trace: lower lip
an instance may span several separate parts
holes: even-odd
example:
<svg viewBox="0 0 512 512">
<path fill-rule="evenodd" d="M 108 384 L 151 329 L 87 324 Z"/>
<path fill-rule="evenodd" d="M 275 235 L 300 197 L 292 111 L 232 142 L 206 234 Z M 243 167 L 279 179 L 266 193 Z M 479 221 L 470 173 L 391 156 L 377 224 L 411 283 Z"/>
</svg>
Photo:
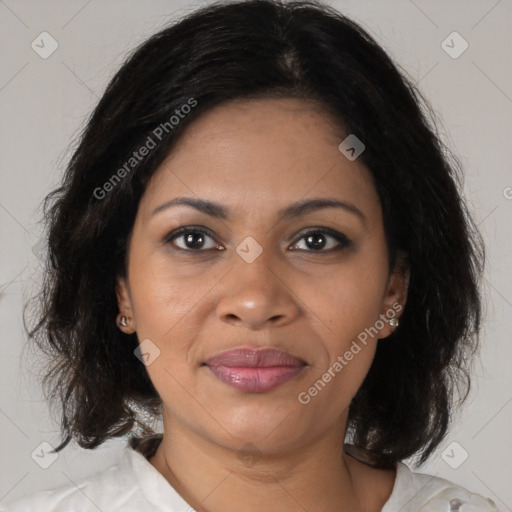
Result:
<svg viewBox="0 0 512 512">
<path fill-rule="evenodd" d="M 259 393 L 269 391 L 290 380 L 302 371 L 305 366 L 295 367 L 236 367 L 220 366 L 212 367 L 208 366 L 212 373 L 220 380 L 242 391 L 246 392 Z"/>
</svg>

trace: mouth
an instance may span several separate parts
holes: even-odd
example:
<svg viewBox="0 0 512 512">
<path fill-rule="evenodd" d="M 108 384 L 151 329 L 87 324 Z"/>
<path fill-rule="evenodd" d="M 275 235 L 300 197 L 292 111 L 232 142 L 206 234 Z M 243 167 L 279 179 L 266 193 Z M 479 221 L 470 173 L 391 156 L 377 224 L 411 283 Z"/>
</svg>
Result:
<svg viewBox="0 0 512 512">
<path fill-rule="evenodd" d="M 243 392 L 260 393 L 269 391 L 289 381 L 302 372 L 307 365 L 304 361 L 284 351 L 273 349 L 253 349 L 241 348 L 220 353 L 207 361 L 203 366 L 207 366 L 214 376 L 223 382 Z"/>
</svg>

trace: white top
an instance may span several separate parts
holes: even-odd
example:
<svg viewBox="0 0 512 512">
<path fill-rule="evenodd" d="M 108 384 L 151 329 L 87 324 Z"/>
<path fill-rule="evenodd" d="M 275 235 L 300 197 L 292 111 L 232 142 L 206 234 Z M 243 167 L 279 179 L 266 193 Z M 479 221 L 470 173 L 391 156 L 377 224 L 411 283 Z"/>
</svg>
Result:
<svg viewBox="0 0 512 512">
<path fill-rule="evenodd" d="M 0 505 L 0 512 L 96 512 L 100 511 L 108 512 L 195 512 L 169 483 L 150 463 L 146 457 L 150 457 L 155 451 L 161 436 L 152 436 L 142 443 L 136 440 L 125 447 L 118 463 L 91 476 L 77 485 L 68 484 L 52 490 L 40 491 L 6 506 Z M 391 495 L 381 512 L 499 512 L 494 502 L 443 479 L 413 472 L 404 463 L 398 463 L 396 479 Z"/>
</svg>

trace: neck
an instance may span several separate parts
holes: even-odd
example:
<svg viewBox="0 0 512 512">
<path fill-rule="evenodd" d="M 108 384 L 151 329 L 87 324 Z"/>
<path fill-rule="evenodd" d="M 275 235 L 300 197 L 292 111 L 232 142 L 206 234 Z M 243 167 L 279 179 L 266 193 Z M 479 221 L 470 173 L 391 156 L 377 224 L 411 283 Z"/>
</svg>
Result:
<svg viewBox="0 0 512 512">
<path fill-rule="evenodd" d="M 271 503 L 282 512 L 295 512 L 299 510 L 321 510 L 325 512 L 342 512 L 347 511 L 379 512 L 392 491 L 394 472 L 386 472 L 365 466 L 343 452 L 344 429 L 338 424 L 319 438 L 294 449 L 277 453 L 262 453 L 249 443 L 240 451 L 219 444 L 183 427 L 178 421 L 174 421 L 171 428 L 166 428 L 161 444 L 150 462 L 169 482 L 176 491 L 197 511 L 220 512 L 244 510 L 251 512 L 267 512 Z M 170 422 L 163 422 L 168 427 Z"/>
</svg>

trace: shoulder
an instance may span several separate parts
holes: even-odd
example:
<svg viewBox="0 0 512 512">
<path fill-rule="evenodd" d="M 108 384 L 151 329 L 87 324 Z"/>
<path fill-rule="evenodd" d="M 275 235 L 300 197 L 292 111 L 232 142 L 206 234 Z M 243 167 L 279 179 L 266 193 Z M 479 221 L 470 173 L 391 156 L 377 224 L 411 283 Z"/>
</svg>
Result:
<svg viewBox="0 0 512 512">
<path fill-rule="evenodd" d="M 130 469 L 130 459 L 132 454 L 126 449 L 118 463 L 83 480 L 78 483 L 73 482 L 50 490 L 39 491 L 9 504 L 0 507 L 0 512 L 63 512 L 76 511 L 85 512 L 103 510 L 124 512 L 131 510 L 130 504 L 138 491 L 138 487 Z"/>
<path fill-rule="evenodd" d="M 122 452 L 118 463 L 78 483 L 72 482 L 55 489 L 38 492 L 0 508 L 0 512 L 122 512 L 147 511 L 176 512 L 190 509 L 187 503 L 151 464 L 148 459 L 155 451 L 162 438 L 161 434 L 145 437 L 140 439 L 132 438 Z"/>
<path fill-rule="evenodd" d="M 382 512 L 395 512 L 399 510 L 403 512 L 440 512 L 449 511 L 472 512 L 500 512 L 494 502 L 490 499 L 471 492 L 456 484 L 441 478 L 411 471 L 404 463 L 398 463 L 396 481 L 391 495 Z"/>
</svg>

